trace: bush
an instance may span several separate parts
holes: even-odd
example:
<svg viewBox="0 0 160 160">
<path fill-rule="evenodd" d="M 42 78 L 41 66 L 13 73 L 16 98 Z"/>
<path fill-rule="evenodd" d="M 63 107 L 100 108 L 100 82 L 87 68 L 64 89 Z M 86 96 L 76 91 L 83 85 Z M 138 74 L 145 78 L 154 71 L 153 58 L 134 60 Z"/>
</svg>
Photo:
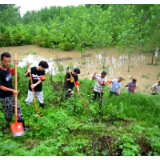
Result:
<svg viewBox="0 0 160 160">
<path fill-rule="evenodd" d="M 23 33 L 17 32 L 13 35 L 13 43 L 11 43 L 15 46 L 21 46 L 23 44 L 24 40 L 24 36 L 21 34 Z"/>
<path fill-rule="evenodd" d="M 0 45 L 2 47 L 6 47 L 11 45 L 11 40 L 10 35 L 7 30 L 6 32 L 1 34 Z"/>
<path fill-rule="evenodd" d="M 61 50 L 67 51 L 71 50 L 73 48 L 71 44 L 68 42 L 61 42 L 60 44 L 59 42 L 58 48 L 63 49 Z"/>
</svg>

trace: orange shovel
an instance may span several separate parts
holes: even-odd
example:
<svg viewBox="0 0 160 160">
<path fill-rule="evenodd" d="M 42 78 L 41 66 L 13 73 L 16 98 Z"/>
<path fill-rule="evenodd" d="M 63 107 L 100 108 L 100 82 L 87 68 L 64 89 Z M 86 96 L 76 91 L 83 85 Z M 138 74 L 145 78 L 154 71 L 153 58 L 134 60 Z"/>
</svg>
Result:
<svg viewBox="0 0 160 160">
<path fill-rule="evenodd" d="M 22 122 L 17 122 L 17 117 L 18 119 L 17 112 L 17 95 L 15 95 L 15 123 L 12 123 L 10 124 L 13 137 L 22 136 L 24 136 L 25 135 L 23 126 Z M 15 64 L 15 89 L 17 92 L 17 64 Z M 17 60 L 17 53 L 15 53 L 15 60 Z"/>
<path fill-rule="evenodd" d="M 37 113 L 40 118 L 41 118 L 41 117 L 38 112 L 36 102 L 34 91 L 33 87 L 32 90 L 34 101 L 36 111 L 36 115 Z M 31 73 L 31 72 L 28 73 L 30 74 L 31 86 L 33 83 Z M 30 66 L 28 61 L 28 69 L 30 69 Z"/>
</svg>

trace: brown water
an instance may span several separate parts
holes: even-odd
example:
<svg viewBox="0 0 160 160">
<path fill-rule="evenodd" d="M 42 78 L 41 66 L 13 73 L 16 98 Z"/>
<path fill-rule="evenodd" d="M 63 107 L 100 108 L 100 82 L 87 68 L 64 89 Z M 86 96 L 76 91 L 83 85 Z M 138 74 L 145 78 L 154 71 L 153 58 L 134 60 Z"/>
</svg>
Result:
<svg viewBox="0 0 160 160">
<path fill-rule="evenodd" d="M 58 69 L 57 65 L 56 58 L 60 59 L 60 64 L 64 66 L 64 73 L 67 67 L 72 63 L 73 67 L 78 67 L 82 71 L 78 78 L 86 78 L 91 79 L 92 76 L 95 70 L 99 73 L 106 69 L 107 73 L 107 80 L 115 79 L 121 76 L 126 80 L 121 84 L 126 85 L 133 78 L 138 78 L 137 84 L 138 88 L 136 89 L 146 92 L 150 92 L 150 86 L 157 82 L 157 76 L 158 70 L 160 73 L 160 65 L 147 65 L 148 62 L 151 62 L 152 54 L 148 53 L 139 54 L 139 51 L 136 51 L 131 55 L 130 72 L 128 72 L 128 55 L 119 53 L 115 47 L 107 48 L 106 52 L 102 54 L 102 51 L 99 49 L 97 53 L 94 49 L 90 49 L 86 50 L 85 54 L 90 54 L 90 57 L 82 57 L 81 53 L 74 50 L 70 51 L 56 51 L 56 49 L 52 49 L 40 47 L 33 45 L 27 45 L 29 46 L 7 47 L 0 47 L 0 53 L 8 52 L 12 55 L 12 59 L 14 59 L 14 53 L 17 52 L 18 56 L 18 61 L 20 59 L 19 66 L 26 66 L 28 61 L 34 64 L 31 66 L 37 66 L 40 61 L 44 60 L 48 61 L 49 67 L 48 72 L 51 72 L 51 68 L 53 76 L 58 73 Z M 103 69 L 103 61 L 105 58 L 105 66 L 109 66 L 105 69 Z M 142 78 L 141 75 L 148 75 L 150 78 Z M 155 63 L 157 56 L 154 60 L 154 64 Z M 87 63 L 83 64 L 84 60 Z"/>
</svg>

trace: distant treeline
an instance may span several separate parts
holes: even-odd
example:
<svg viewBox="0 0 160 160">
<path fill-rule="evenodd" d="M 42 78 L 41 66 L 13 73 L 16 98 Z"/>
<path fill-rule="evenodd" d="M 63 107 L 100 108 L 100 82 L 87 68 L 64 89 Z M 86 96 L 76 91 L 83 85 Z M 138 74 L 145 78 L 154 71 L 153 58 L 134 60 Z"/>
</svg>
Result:
<svg viewBox="0 0 160 160">
<path fill-rule="evenodd" d="M 49 8 L 45 7 L 38 11 L 27 11 L 21 18 L 20 14 L 19 7 L 15 5 L 10 5 L 0 4 L 0 47 L 9 46 L 13 46 L 28 45 L 33 44 L 44 47 L 57 48 L 63 50 L 70 50 L 74 48 L 78 51 L 84 52 L 85 49 L 91 47 L 97 48 L 98 47 L 105 47 L 114 45 L 118 45 L 118 49 L 122 50 L 127 47 L 140 46 L 144 49 L 153 50 L 160 45 L 160 22 L 159 24 L 160 16 L 160 4 L 90 4 L 75 6 L 60 7 L 52 6 Z"/>
</svg>

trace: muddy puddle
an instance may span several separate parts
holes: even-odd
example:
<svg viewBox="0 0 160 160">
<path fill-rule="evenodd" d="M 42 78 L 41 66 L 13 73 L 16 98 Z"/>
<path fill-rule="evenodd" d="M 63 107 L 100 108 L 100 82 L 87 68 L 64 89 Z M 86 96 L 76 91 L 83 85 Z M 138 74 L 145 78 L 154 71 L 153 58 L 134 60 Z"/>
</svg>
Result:
<svg viewBox="0 0 160 160">
<path fill-rule="evenodd" d="M 106 80 L 115 79 L 120 76 L 124 77 L 123 86 L 133 78 L 137 78 L 138 80 L 137 84 L 138 88 L 136 89 L 147 93 L 150 92 L 150 87 L 155 83 L 157 83 L 160 78 L 160 76 L 157 80 L 157 75 L 160 70 L 160 62 L 158 62 L 158 65 L 148 65 L 151 61 L 152 53 L 144 53 L 138 54 L 141 52 L 136 51 L 131 55 L 130 72 L 128 72 L 128 55 L 119 53 L 115 47 L 109 48 L 106 49 L 106 52 L 103 52 L 99 49 L 97 53 L 94 49 L 89 49 L 85 51 L 85 55 L 81 55 L 81 53 L 74 50 L 70 51 L 57 51 L 56 49 L 52 49 L 40 47 L 33 45 L 27 45 L 29 46 L 7 47 L 0 47 L 0 53 L 7 52 L 11 54 L 14 60 L 14 53 L 17 52 L 19 62 L 19 66 L 23 67 L 23 66 L 27 65 L 27 62 L 33 63 L 32 66 L 37 66 L 40 60 L 45 60 L 49 63 L 49 68 L 46 72 L 50 72 L 54 75 L 59 72 L 56 59 L 59 59 L 58 64 L 63 65 L 64 71 L 65 73 L 67 66 L 71 66 L 80 68 L 81 72 L 78 78 L 85 79 L 83 78 L 91 79 L 92 76 L 95 70 L 100 73 L 104 70 L 106 70 L 108 74 Z M 155 53 L 154 64 L 160 58 L 158 52 Z M 105 69 L 102 69 L 104 65 Z"/>
</svg>

